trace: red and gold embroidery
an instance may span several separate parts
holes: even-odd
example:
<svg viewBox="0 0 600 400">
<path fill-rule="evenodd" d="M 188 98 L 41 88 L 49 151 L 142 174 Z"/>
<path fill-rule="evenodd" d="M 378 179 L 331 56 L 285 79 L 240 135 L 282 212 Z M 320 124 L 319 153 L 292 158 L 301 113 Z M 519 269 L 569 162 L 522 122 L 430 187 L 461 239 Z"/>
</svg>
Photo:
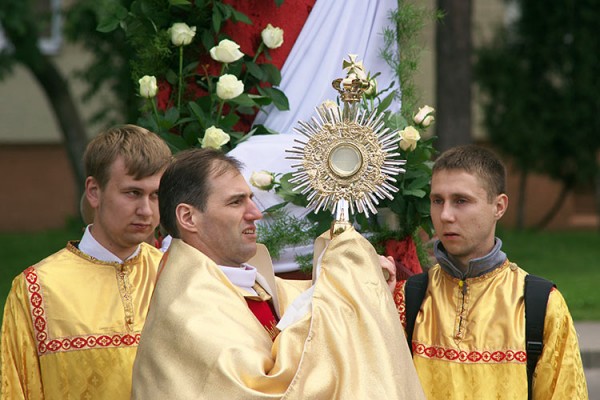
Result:
<svg viewBox="0 0 600 400">
<path fill-rule="evenodd" d="M 23 273 L 26 279 L 29 298 L 31 315 L 37 343 L 37 351 L 39 356 L 62 351 L 68 351 L 97 348 L 123 347 L 138 346 L 140 339 L 140 333 L 117 333 L 109 335 L 104 334 L 67 337 L 49 339 L 48 334 L 48 330 L 43 298 L 40 284 L 36 271 L 34 267 L 29 267 Z"/>
<path fill-rule="evenodd" d="M 406 329 L 406 312 L 404 294 L 404 288 L 407 280 L 402 280 L 397 283 L 393 295 L 394 300 L 399 316 L 401 322 L 404 329 Z"/>
<path fill-rule="evenodd" d="M 424 344 L 412 341 L 413 354 L 422 356 L 427 358 L 444 360 L 463 363 L 501 363 L 508 362 L 525 363 L 527 359 L 526 352 L 521 350 L 513 351 L 514 350 L 480 351 L 467 351 L 450 348 L 445 348 L 437 346 L 428 346 Z"/>
</svg>

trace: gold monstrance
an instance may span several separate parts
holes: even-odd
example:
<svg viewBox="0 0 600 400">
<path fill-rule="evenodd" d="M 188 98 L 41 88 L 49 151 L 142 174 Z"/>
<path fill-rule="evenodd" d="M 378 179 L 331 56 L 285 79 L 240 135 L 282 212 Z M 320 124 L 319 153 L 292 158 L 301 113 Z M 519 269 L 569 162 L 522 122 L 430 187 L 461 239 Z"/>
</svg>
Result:
<svg viewBox="0 0 600 400">
<path fill-rule="evenodd" d="M 349 226 L 349 213 L 376 214 L 379 201 L 385 198 L 393 199 L 392 193 L 399 191 L 392 183 L 397 181 L 394 176 L 405 171 L 402 167 L 407 161 L 394 159 L 400 155 L 397 151 L 400 138 L 397 130 L 392 131 L 384 126 L 384 114 L 375 110 L 369 112 L 359 107 L 359 102 L 364 92 L 371 84 L 365 80 L 352 77 L 344 79 L 338 78 L 331 83 L 339 93 L 343 104 L 343 109 L 336 105 L 322 105 L 316 108 L 317 114 L 310 122 L 300 121 L 295 130 L 306 138 L 294 140 L 299 144 L 285 151 L 294 154 L 286 158 L 301 161 L 291 167 L 295 169 L 289 182 L 296 185 L 295 189 L 308 197 L 308 208 L 317 212 L 322 209 L 330 209 L 336 216 L 331 230 L 332 237 Z"/>
</svg>

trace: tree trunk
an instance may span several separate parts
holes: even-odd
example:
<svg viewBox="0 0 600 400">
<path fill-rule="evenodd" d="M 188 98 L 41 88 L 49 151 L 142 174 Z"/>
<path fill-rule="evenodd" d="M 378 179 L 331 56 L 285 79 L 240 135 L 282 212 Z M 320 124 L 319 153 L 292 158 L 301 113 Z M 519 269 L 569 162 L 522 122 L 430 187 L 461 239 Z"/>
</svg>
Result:
<svg viewBox="0 0 600 400">
<path fill-rule="evenodd" d="M 83 167 L 82 159 L 87 143 L 87 137 L 84 125 L 76 107 L 67 82 L 50 57 L 42 54 L 37 44 L 37 30 L 34 24 L 25 22 L 26 29 L 12 29 L 10 24 L 4 26 L 6 36 L 14 46 L 14 55 L 16 60 L 30 70 L 44 92 L 59 124 L 65 143 L 70 163 L 74 172 L 75 182 L 78 192 L 77 202 L 84 188 L 85 174 Z"/>
<path fill-rule="evenodd" d="M 516 223 L 515 225 L 517 230 L 523 230 L 524 226 L 525 216 L 526 192 L 527 184 L 527 178 L 528 174 L 526 170 L 522 169 L 520 174 L 519 181 L 519 191 L 517 203 Z"/>
<path fill-rule="evenodd" d="M 561 191 L 558 197 L 553 205 L 550 209 L 534 227 L 534 229 L 539 230 L 544 229 L 552 220 L 556 216 L 563 204 L 568 194 L 571 190 L 571 186 L 564 184 L 561 189 Z"/>
<path fill-rule="evenodd" d="M 471 127 L 471 91 L 472 69 L 471 56 L 472 52 L 471 29 L 472 0 L 437 0 L 438 9 L 444 13 L 444 18 L 437 24 L 436 39 L 436 97 L 437 101 L 436 118 L 437 149 L 442 151 L 460 144 L 466 144 L 472 142 Z"/>
</svg>

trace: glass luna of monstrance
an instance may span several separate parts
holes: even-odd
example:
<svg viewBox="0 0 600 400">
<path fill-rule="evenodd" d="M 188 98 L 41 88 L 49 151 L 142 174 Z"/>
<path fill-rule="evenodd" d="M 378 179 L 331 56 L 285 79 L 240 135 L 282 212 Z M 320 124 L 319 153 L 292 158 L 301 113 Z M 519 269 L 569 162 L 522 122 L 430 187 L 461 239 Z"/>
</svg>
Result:
<svg viewBox="0 0 600 400">
<path fill-rule="evenodd" d="M 307 207 L 316 213 L 323 209 L 331 210 L 335 217 L 331 230 L 332 237 L 349 227 L 349 215 L 358 212 L 368 217 L 369 213 L 376 214 L 379 201 L 387 198 L 393 200 L 392 194 L 399 190 L 393 184 L 396 180 L 394 176 L 406 171 L 402 167 L 407 161 L 398 159 L 398 144 L 400 137 L 397 130 L 391 130 L 384 125 L 384 114 L 376 110 L 368 111 L 360 107 L 359 103 L 365 90 L 369 89 L 369 82 L 362 79 L 338 78 L 331 83 L 339 93 L 343 108 L 332 102 L 328 102 L 316 108 L 317 114 L 308 122 L 300 121 L 295 130 L 304 137 L 295 140 L 296 145 L 285 151 L 292 154 L 286 158 L 299 161 L 291 166 L 295 170 L 289 182 L 295 185 L 295 190 L 307 196 L 309 203 Z"/>
</svg>

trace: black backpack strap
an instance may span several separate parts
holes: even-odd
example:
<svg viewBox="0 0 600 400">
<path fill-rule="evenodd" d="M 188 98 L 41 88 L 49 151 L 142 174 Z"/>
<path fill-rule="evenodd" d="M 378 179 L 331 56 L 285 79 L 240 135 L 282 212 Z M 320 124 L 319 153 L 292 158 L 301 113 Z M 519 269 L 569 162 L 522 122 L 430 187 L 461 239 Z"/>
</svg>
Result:
<svg viewBox="0 0 600 400">
<path fill-rule="evenodd" d="M 405 305 L 406 327 L 406 336 L 411 355 L 412 353 L 412 339 L 415 321 L 425 295 L 428 284 L 428 274 L 426 272 L 414 275 L 413 275 L 408 278 L 405 285 Z"/>
<path fill-rule="evenodd" d="M 528 394 L 528 398 L 532 400 L 532 385 L 535 368 L 543 349 L 543 341 L 544 323 L 549 294 L 555 286 L 553 282 L 537 276 L 531 275 L 526 275 L 525 280 L 525 287 L 524 291 L 525 301 L 526 344 L 527 360 Z"/>
</svg>

